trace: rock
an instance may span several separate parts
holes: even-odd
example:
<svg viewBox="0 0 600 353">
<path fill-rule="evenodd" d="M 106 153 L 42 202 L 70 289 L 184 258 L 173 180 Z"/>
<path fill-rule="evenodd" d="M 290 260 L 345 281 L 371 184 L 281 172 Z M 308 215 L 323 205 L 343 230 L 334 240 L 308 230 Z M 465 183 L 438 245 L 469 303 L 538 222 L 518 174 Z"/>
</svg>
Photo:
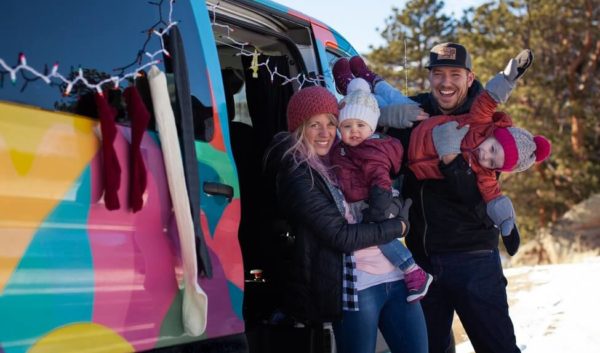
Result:
<svg viewBox="0 0 600 353">
<path fill-rule="evenodd" d="M 558 221 L 546 228 L 541 229 L 536 238 L 527 243 L 522 245 L 520 250 L 510 261 L 510 266 L 521 265 L 552 264 L 574 262 L 583 258 L 600 255 L 600 194 L 596 194 L 576 205 L 561 217 Z"/>
</svg>

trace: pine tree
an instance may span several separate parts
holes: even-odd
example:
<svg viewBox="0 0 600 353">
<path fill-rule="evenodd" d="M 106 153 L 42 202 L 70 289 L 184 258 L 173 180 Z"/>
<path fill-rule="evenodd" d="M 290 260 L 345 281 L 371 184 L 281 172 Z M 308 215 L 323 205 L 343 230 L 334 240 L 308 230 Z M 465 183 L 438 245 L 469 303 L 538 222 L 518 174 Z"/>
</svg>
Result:
<svg viewBox="0 0 600 353">
<path fill-rule="evenodd" d="M 386 44 L 374 49 L 368 56 L 369 63 L 376 72 L 380 73 L 392 84 L 402 90 L 405 95 L 412 95 L 424 91 L 427 87 L 427 72 L 426 68 L 429 51 L 435 44 L 454 40 L 456 22 L 442 12 L 444 1 L 428 0 L 411 0 L 406 3 L 406 7 L 402 10 L 396 7 L 392 8 L 392 14 L 385 20 L 385 27 L 380 33 Z"/>
</svg>

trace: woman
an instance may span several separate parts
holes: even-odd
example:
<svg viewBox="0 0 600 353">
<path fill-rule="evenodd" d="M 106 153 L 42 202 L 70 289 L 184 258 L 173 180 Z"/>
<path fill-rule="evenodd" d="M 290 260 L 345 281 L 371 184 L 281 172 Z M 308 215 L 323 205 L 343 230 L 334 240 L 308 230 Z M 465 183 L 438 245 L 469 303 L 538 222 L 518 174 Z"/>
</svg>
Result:
<svg viewBox="0 0 600 353">
<path fill-rule="evenodd" d="M 418 353 L 427 351 L 426 328 L 420 304 L 406 302 L 406 288 L 402 279 L 402 272 L 392 267 L 389 272 L 376 275 L 357 270 L 352 253 L 357 250 L 384 244 L 406 232 L 408 225 L 406 218 L 408 205 L 404 206 L 398 217 L 371 224 L 350 224 L 346 217 L 353 219 L 337 186 L 327 157 L 336 137 L 338 107 L 336 99 L 326 88 L 316 86 L 302 89 L 291 98 L 287 109 L 288 131 L 276 135 L 266 158 L 267 170 L 275 176 L 278 206 L 282 211 L 290 224 L 292 234 L 295 238 L 292 266 L 284 293 L 284 311 L 299 321 L 311 324 L 333 322 L 338 353 L 357 352 L 366 353 L 375 351 L 378 325 L 392 352 Z M 373 255 L 376 260 L 384 256 L 380 253 Z"/>
</svg>

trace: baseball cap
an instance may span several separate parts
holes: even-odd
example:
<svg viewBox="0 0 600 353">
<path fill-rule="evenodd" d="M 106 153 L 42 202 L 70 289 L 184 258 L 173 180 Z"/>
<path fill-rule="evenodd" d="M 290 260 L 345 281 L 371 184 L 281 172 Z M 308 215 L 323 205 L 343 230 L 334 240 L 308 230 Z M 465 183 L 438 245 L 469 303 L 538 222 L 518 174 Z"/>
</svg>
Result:
<svg viewBox="0 0 600 353">
<path fill-rule="evenodd" d="M 459 67 L 464 68 L 470 71 L 472 67 L 471 59 L 469 54 L 465 47 L 456 43 L 448 42 L 446 43 L 442 43 L 435 46 L 431 49 L 430 54 L 429 63 L 427 67 L 429 69 L 442 66 Z"/>
</svg>

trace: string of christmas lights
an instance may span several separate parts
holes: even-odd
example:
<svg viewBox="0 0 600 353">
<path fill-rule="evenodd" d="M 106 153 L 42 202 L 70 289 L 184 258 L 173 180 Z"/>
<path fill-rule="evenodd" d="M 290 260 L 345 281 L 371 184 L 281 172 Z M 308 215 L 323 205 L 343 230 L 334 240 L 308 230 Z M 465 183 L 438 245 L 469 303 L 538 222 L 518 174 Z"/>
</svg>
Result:
<svg viewBox="0 0 600 353">
<path fill-rule="evenodd" d="M 13 67 L 0 57 L 0 75 L 3 79 L 5 74 L 8 74 L 13 85 L 16 83 L 19 72 L 25 82 L 21 90 L 24 90 L 29 82 L 36 81 L 40 79 L 49 85 L 67 85 L 63 93 L 67 97 L 75 85 L 80 83 L 102 95 L 102 86 L 112 83 L 115 88 L 119 87 L 122 82 L 138 76 L 140 72 L 153 65 L 162 62 L 156 56 L 162 54 L 170 56 L 164 44 L 164 37 L 177 22 L 172 19 L 174 0 L 169 0 L 169 10 L 168 19 L 165 23 L 162 14 L 162 5 L 165 0 L 161 0 L 157 3 L 149 2 L 159 8 L 159 20 L 147 31 L 148 37 L 139 51 L 134 61 L 124 66 L 114 69 L 119 73 L 95 83 L 90 83 L 81 68 L 77 69 L 77 74 L 73 79 L 69 79 L 59 72 L 59 62 L 55 63 L 49 71 L 46 65 L 43 73 L 28 65 L 24 52 L 19 54 L 17 65 Z M 211 26 L 220 27 L 227 29 L 227 34 L 221 37 L 234 44 L 216 41 L 239 50 L 238 55 L 253 56 L 251 68 L 255 76 L 259 67 L 265 67 L 269 74 L 272 82 L 276 76 L 283 79 L 282 85 L 297 81 L 301 89 L 308 82 L 315 84 L 325 81 L 323 75 L 319 75 L 314 78 L 309 77 L 301 73 L 293 77 L 289 77 L 278 72 L 277 66 L 272 70 L 269 65 L 269 59 L 262 63 L 258 63 L 258 58 L 261 54 L 256 49 L 252 52 L 245 48 L 251 43 L 238 41 L 229 35 L 235 30 L 228 25 L 217 23 L 216 18 L 216 10 L 220 4 L 209 5 L 209 10 L 212 14 Z M 145 49 L 154 35 L 160 39 L 160 49 L 152 53 Z M 149 58 L 148 62 L 142 64 L 144 57 Z M 166 26 L 161 30 L 157 29 L 161 25 Z M 34 77 L 28 77 L 24 73 L 28 73 Z M 135 66 L 134 70 L 126 71 Z M 54 82 L 53 80 L 59 81 L 59 83 Z"/>
<path fill-rule="evenodd" d="M 245 48 L 247 46 L 251 44 L 247 42 L 240 42 L 229 35 L 236 30 L 228 25 L 219 23 L 216 20 L 216 11 L 219 7 L 219 2 L 216 4 L 207 5 L 212 15 L 211 24 L 214 27 L 218 27 L 225 28 L 227 32 L 225 35 L 219 36 L 235 44 L 232 44 L 217 40 L 217 43 L 225 45 L 239 50 L 238 55 L 249 56 L 253 56 L 252 64 L 250 68 L 253 72 L 253 77 L 257 77 L 256 73 L 259 67 L 265 67 L 269 74 L 272 83 L 276 75 L 284 80 L 280 85 L 284 85 L 295 81 L 298 82 L 300 89 L 308 82 L 314 85 L 325 81 L 323 75 L 319 75 L 314 78 L 309 77 L 302 73 L 292 77 L 289 77 L 278 72 L 277 66 L 272 70 L 269 65 L 269 57 L 264 63 L 258 63 L 258 56 L 263 55 L 258 50 L 250 51 Z"/>
<path fill-rule="evenodd" d="M 17 76 L 20 72 L 25 82 L 21 90 L 24 90 L 28 83 L 40 79 L 49 85 L 57 84 L 52 79 L 58 80 L 60 85 L 66 85 L 66 90 L 62 93 L 66 96 L 69 95 L 74 85 L 80 83 L 84 85 L 90 89 L 95 90 L 102 95 L 102 87 L 107 84 L 112 83 L 116 89 L 124 81 L 138 76 L 139 72 L 155 64 L 160 63 L 160 60 L 155 58 L 158 54 L 163 54 L 169 57 L 169 53 L 165 48 L 164 41 L 164 37 L 177 22 L 172 20 L 173 6 L 174 0 L 169 0 L 169 13 L 167 22 L 163 21 L 162 10 L 163 0 L 157 3 L 150 2 L 150 4 L 158 6 L 160 18 L 158 22 L 151 27 L 147 32 L 148 36 L 141 50 L 139 50 L 135 60 L 131 63 L 122 67 L 115 69 L 119 73 L 94 84 L 89 82 L 84 75 L 83 71 L 80 67 L 75 78 L 70 80 L 58 72 L 59 64 L 55 63 L 50 71 L 46 67 L 43 73 L 28 65 L 26 57 L 24 53 L 19 53 L 18 63 L 15 67 L 11 67 L 7 62 L 0 57 L 0 73 L 3 77 L 8 72 L 12 85 L 16 84 Z M 152 53 L 145 50 L 153 35 L 158 36 L 160 41 L 160 49 Z M 148 57 L 150 61 L 142 65 L 143 57 Z M 130 71 L 126 73 L 127 70 L 137 65 L 141 65 Z M 165 25 L 164 29 L 160 30 L 156 29 L 161 25 Z M 32 77 L 26 77 L 26 72 L 34 76 Z"/>
</svg>

